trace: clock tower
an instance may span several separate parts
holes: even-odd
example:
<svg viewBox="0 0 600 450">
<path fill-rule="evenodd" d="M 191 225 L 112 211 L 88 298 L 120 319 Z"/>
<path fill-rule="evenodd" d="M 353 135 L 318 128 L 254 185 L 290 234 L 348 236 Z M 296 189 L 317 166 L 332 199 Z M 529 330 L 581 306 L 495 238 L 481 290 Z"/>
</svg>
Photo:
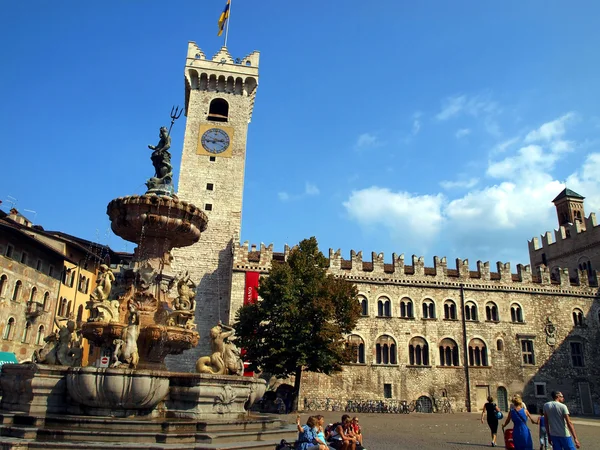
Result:
<svg viewBox="0 0 600 450">
<path fill-rule="evenodd" d="M 187 117 L 177 194 L 180 199 L 190 202 L 205 212 L 208 217 L 208 226 L 198 242 L 192 246 L 173 250 L 173 267 L 179 272 L 188 270 L 193 281 L 197 283 L 195 320 L 200 334 L 200 343 L 198 347 L 168 361 L 169 368 L 176 370 L 191 369 L 198 357 L 211 354 L 209 332 L 220 320 L 224 323 L 232 323 L 234 311 L 230 311 L 231 285 L 233 260 L 232 247 L 234 240 L 238 241 L 240 234 L 246 149 L 247 129 L 252 115 L 258 81 L 259 52 L 254 52 L 241 59 L 233 59 L 225 46 L 210 60 L 195 43 L 189 42 L 185 70 L 185 113 Z"/>
</svg>

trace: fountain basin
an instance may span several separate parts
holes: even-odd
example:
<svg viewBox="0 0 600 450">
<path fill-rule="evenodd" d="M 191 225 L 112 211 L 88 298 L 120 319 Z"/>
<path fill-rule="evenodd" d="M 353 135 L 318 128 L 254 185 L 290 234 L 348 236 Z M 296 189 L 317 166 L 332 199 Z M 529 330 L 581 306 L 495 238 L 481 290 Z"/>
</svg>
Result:
<svg viewBox="0 0 600 450">
<path fill-rule="evenodd" d="M 125 369 L 106 369 L 90 367 L 82 367 L 80 368 L 71 368 L 68 372 L 66 378 L 67 391 L 72 399 L 79 404 L 84 413 L 95 416 L 104 416 L 125 417 L 133 415 L 150 415 L 154 409 L 167 395 L 169 391 L 169 372 Z"/>
<path fill-rule="evenodd" d="M 192 245 L 199 240 L 201 232 L 206 229 L 208 220 L 205 213 L 192 204 L 166 195 L 145 194 L 140 196 L 137 195 L 117 198 L 108 203 L 107 213 L 111 221 L 111 227 L 114 233 L 126 240 L 139 244 L 142 238 L 158 238 L 165 241 L 165 248 L 182 247 Z"/>
</svg>

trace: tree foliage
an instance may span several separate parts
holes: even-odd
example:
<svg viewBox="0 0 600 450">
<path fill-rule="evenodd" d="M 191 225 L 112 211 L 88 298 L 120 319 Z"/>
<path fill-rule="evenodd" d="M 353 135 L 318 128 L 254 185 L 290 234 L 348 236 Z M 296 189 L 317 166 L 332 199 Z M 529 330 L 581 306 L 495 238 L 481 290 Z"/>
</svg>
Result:
<svg viewBox="0 0 600 450">
<path fill-rule="evenodd" d="M 360 314 L 360 306 L 357 299 L 356 285 L 327 273 L 328 261 L 319 250 L 316 238 L 304 239 L 292 249 L 286 262 L 274 262 L 268 277 L 261 277 L 258 290 L 260 297 L 256 303 L 243 306 L 237 312 L 235 327 L 238 345 L 245 350 L 245 359 L 250 362 L 250 369 L 258 369 L 280 377 L 296 375 L 296 392 L 299 387 L 301 371 L 305 370 L 330 374 L 341 370 L 343 364 L 350 362 L 352 351 L 344 343 L 344 336 L 353 330 Z"/>
</svg>

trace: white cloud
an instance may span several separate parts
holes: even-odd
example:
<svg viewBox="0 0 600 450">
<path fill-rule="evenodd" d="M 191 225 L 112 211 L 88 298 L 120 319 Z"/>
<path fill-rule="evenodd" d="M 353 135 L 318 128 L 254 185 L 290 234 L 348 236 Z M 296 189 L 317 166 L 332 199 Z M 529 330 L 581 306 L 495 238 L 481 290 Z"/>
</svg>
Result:
<svg viewBox="0 0 600 450">
<path fill-rule="evenodd" d="M 484 95 L 476 95 L 470 97 L 466 95 L 457 95 L 446 98 L 442 102 L 442 107 L 440 111 L 436 116 L 438 120 L 443 121 L 455 118 L 461 115 L 469 115 L 474 117 L 487 116 L 499 113 L 500 110 L 496 102 L 492 101 Z"/>
<path fill-rule="evenodd" d="M 305 187 L 305 194 L 311 196 L 319 195 L 320 192 L 317 186 L 309 182 L 306 182 Z"/>
<path fill-rule="evenodd" d="M 432 242 L 443 238 L 446 244 L 461 254 L 448 256 L 468 256 L 479 259 L 506 260 L 528 264 L 527 240 L 543 233 L 555 223 L 555 211 L 551 201 L 565 186 L 553 173 L 555 167 L 577 144 L 566 139 L 569 121 L 574 117 L 574 113 L 568 113 L 525 134 L 526 138 L 514 138 L 500 142 L 492 150 L 491 157 L 502 155 L 500 160 L 490 160 L 485 172 L 492 182 L 453 199 L 442 194 L 423 195 L 398 192 L 376 186 L 352 192 L 344 204 L 349 218 L 368 230 L 387 233 L 393 241 L 402 245 L 402 251 L 420 252 L 423 256 Z M 568 177 L 567 186 L 586 197 L 586 212 L 600 209 L 600 153 L 590 153 L 577 171 Z M 440 186 L 444 189 L 463 188 L 472 189 L 481 184 L 477 177 L 468 178 L 459 176 L 457 181 L 441 181 Z"/>
<path fill-rule="evenodd" d="M 394 192 L 386 188 L 374 187 L 353 191 L 347 201 L 343 205 L 351 219 L 368 228 L 384 227 L 396 238 L 407 236 L 426 241 L 435 237 L 441 228 L 443 220 L 441 210 L 444 200 L 443 194 L 433 195 L 412 195 L 406 192 Z"/>
<path fill-rule="evenodd" d="M 290 196 L 287 192 L 281 191 L 283 192 L 278 192 L 278 195 L 277 193 L 279 200 L 285 202 L 290 200 Z"/>
<path fill-rule="evenodd" d="M 471 133 L 471 130 L 468 128 L 461 128 L 456 131 L 455 136 L 458 139 L 460 139 L 467 136 Z"/>
<path fill-rule="evenodd" d="M 355 146 L 358 150 L 363 149 L 373 148 L 381 145 L 381 143 L 376 135 L 369 133 L 364 133 L 359 135 L 356 142 Z"/>
<path fill-rule="evenodd" d="M 419 132 L 421 128 L 421 123 L 420 118 L 422 117 L 422 113 L 418 111 L 413 114 L 413 118 L 412 133 L 413 135 L 417 135 Z"/>
<path fill-rule="evenodd" d="M 528 133 L 525 139 L 525 143 L 539 142 L 542 141 L 549 142 L 562 137 L 565 133 L 565 124 L 575 118 L 575 112 L 570 112 L 557 119 L 543 124 L 539 128 Z"/>
<path fill-rule="evenodd" d="M 442 181 L 439 183 L 442 188 L 446 190 L 449 190 L 457 188 L 463 188 L 468 189 L 472 188 L 478 184 L 479 180 L 478 178 L 471 178 L 467 180 L 451 181 Z"/>
</svg>

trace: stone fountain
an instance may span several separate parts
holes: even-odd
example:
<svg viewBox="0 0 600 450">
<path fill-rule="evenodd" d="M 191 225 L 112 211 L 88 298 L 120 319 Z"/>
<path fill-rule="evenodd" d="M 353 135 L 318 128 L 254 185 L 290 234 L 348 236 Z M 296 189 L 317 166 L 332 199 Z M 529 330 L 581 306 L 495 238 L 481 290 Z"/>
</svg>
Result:
<svg viewBox="0 0 600 450">
<path fill-rule="evenodd" d="M 265 380 L 241 376 L 243 369 L 238 350 L 228 339 L 233 332 L 232 328 L 220 323 L 211 330 L 213 354 L 199 359 L 197 365 L 198 373 L 176 373 L 167 371 L 164 361 L 167 355 L 176 355 L 198 345 L 199 337 L 194 320 L 196 301 L 193 282 L 187 273 L 174 273 L 171 267 L 171 249 L 195 244 L 209 224 L 206 215 L 194 205 L 178 199 L 173 190 L 170 157 L 170 130 L 161 127 L 159 144 L 150 147 L 156 175 L 147 181 L 148 190 L 145 194 L 117 198 L 109 203 L 107 211 L 114 234 L 137 244 L 132 264 L 116 273 L 105 265 L 101 266 L 96 286 L 88 302 L 90 319 L 75 331 L 72 320 L 46 339 L 46 346 L 32 357 L 33 363 L 3 365 L 0 380 L 4 394 L 0 407 L 0 446 L 6 448 L 35 448 L 44 440 L 44 448 L 65 448 L 48 446 L 46 440 L 60 432 L 62 441 L 81 442 L 80 448 L 89 448 L 96 441 L 132 442 L 132 448 L 155 448 L 160 443 L 179 442 L 186 444 L 167 448 L 257 448 L 273 448 L 276 440 L 293 436 L 293 431 L 277 418 L 250 415 L 249 408 L 265 391 Z M 92 343 L 97 357 L 94 366 L 80 367 L 81 350 L 72 340 L 77 331 Z M 100 433 L 102 427 L 124 431 Z M 241 441 L 237 444 L 227 444 L 226 440 Z M 219 447 L 211 446 L 214 442 L 223 442 Z M 172 114 L 171 127 L 177 116 Z"/>
</svg>

